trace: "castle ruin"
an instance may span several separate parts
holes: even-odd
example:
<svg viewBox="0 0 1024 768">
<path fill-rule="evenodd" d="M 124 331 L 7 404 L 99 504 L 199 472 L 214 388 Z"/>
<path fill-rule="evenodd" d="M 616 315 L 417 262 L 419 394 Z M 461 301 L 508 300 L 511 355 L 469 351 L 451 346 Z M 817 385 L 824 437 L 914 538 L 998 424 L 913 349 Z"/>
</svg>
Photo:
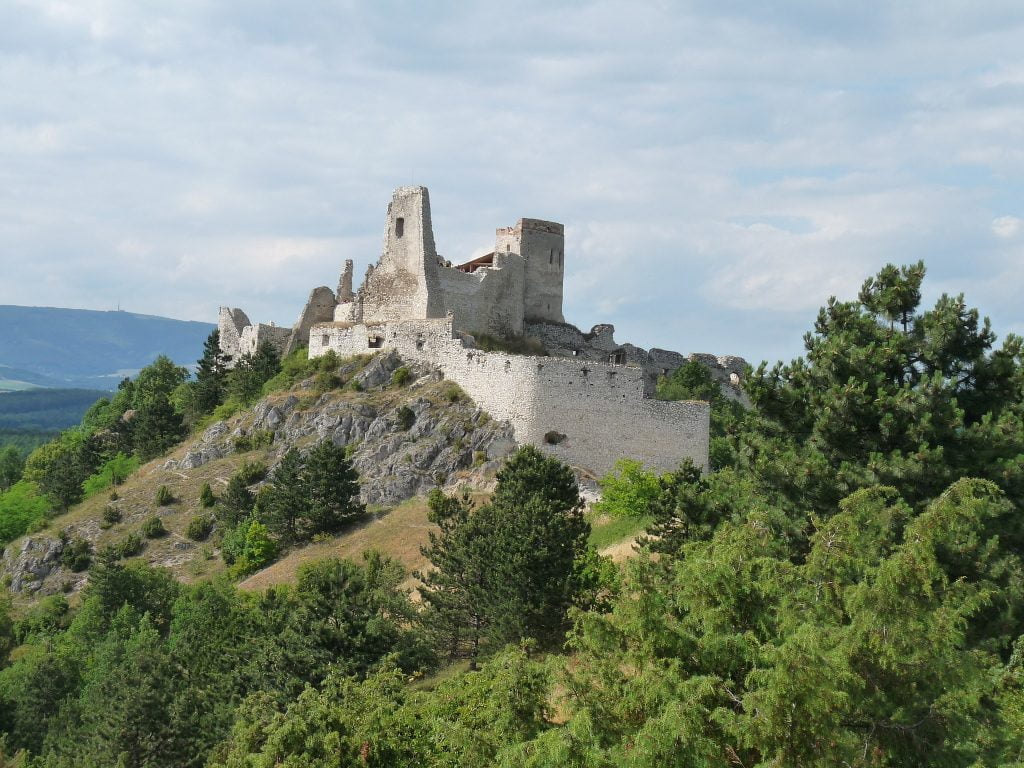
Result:
<svg viewBox="0 0 1024 768">
<path fill-rule="evenodd" d="M 426 187 L 403 187 L 396 189 L 388 209 L 381 258 L 368 269 L 359 290 L 353 291 L 352 261 L 346 261 L 336 291 L 323 286 L 314 289 L 293 328 L 251 323 L 243 311 L 221 307 L 219 321 L 221 349 L 236 360 L 268 341 L 285 354 L 305 345 L 312 359 L 332 350 L 342 357 L 385 349 L 396 351 L 404 359 L 435 366 L 495 419 L 510 421 L 518 442 L 535 444 L 577 468 L 599 475 L 609 471 L 618 458 L 632 458 L 661 471 L 674 470 L 685 457 L 707 469 L 709 442 L 709 405 L 698 401 L 670 402 L 653 399 L 656 381 L 692 358 L 706 366 L 728 395 L 741 399 L 740 380 L 745 364 L 741 358 L 692 355 L 615 343 L 613 325 L 596 325 L 588 334 L 565 322 L 562 309 L 565 258 L 563 225 L 538 219 L 520 219 L 515 226 L 497 229 L 494 251 L 456 266 L 437 255 Z M 528 337 L 543 346 L 548 355 L 524 355 L 478 349 L 476 338 L 482 334 L 497 338 Z"/>
</svg>

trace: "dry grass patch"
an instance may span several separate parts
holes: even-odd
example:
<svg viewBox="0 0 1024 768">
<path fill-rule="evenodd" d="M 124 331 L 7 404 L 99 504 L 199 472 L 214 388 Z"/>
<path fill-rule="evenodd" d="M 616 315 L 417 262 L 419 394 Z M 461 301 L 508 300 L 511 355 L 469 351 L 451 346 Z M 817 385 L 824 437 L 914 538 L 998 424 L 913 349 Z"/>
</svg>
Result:
<svg viewBox="0 0 1024 768">
<path fill-rule="evenodd" d="M 427 543 L 429 531 L 437 529 L 427 519 L 428 512 L 426 498 L 415 497 L 388 511 L 375 515 L 341 535 L 327 541 L 317 542 L 292 550 L 279 560 L 240 583 L 241 589 L 262 590 L 275 584 L 294 583 L 298 569 L 302 564 L 329 557 L 338 557 L 358 560 L 364 551 L 376 550 L 400 562 L 409 573 L 428 565 L 419 548 Z"/>
</svg>

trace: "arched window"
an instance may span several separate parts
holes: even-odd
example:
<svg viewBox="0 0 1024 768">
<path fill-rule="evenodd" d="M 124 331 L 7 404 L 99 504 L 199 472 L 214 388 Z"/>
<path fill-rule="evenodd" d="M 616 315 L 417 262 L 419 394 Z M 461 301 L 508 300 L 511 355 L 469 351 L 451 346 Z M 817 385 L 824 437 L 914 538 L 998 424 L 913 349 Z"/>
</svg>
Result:
<svg viewBox="0 0 1024 768">
<path fill-rule="evenodd" d="M 404 218 L 400 217 L 396 219 L 395 226 L 395 233 L 396 237 L 401 238 L 404 233 Z"/>
</svg>

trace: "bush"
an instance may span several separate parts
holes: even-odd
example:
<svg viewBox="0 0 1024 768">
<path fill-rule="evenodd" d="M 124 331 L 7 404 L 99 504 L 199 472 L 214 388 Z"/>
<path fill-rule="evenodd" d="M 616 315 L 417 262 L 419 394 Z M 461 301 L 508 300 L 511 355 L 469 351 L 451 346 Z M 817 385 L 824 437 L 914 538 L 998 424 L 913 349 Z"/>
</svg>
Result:
<svg viewBox="0 0 1024 768">
<path fill-rule="evenodd" d="M 38 492 L 38 488 L 34 483 L 23 480 L 11 486 L 7 491 L 0 493 L 0 545 L 31 531 L 34 527 L 45 524 L 45 519 L 50 506 L 46 499 Z"/>
<path fill-rule="evenodd" d="M 256 430 L 249 434 L 236 437 L 233 442 L 235 452 L 242 453 L 271 446 L 274 441 L 274 433 L 270 430 Z"/>
<path fill-rule="evenodd" d="M 137 555 L 141 553 L 145 547 L 145 543 L 141 536 L 134 532 L 128 534 L 119 542 L 120 556 L 125 557 Z"/>
<path fill-rule="evenodd" d="M 155 498 L 156 504 L 161 507 L 170 505 L 176 501 L 174 495 L 166 485 L 161 485 L 158 489 Z"/>
<path fill-rule="evenodd" d="M 520 355 L 539 356 L 548 356 L 549 352 L 538 339 L 521 335 L 511 335 L 503 337 L 498 337 L 487 334 L 474 334 L 474 339 L 479 349 L 490 352 L 503 352 Z"/>
<path fill-rule="evenodd" d="M 416 415 L 410 407 L 406 406 L 402 406 L 396 413 L 396 423 L 402 431 L 407 431 L 412 427 L 416 420 Z"/>
<path fill-rule="evenodd" d="M 105 505 L 103 512 L 103 522 L 112 525 L 121 522 L 123 517 L 121 511 L 113 505 Z"/>
<path fill-rule="evenodd" d="M 161 537 L 168 533 L 162 521 L 158 516 L 154 515 L 144 521 L 140 529 L 142 535 L 149 539 L 153 539 Z"/>
<path fill-rule="evenodd" d="M 90 566 L 92 559 L 92 546 L 89 541 L 81 537 L 76 537 L 66 541 L 60 559 L 61 565 L 74 572 L 80 572 L 85 570 Z"/>
<path fill-rule="evenodd" d="M 402 366 L 393 371 L 391 378 L 391 382 L 393 386 L 400 387 L 408 383 L 412 377 L 411 372 L 407 366 Z"/>
<path fill-rule="evenodd" d="M 336 372 L 319 372 L 314 378 L 313 389 L 320 394 L 333 390 L 342 388 L 344 385 L 344 381 Z"/>
<path fill-rule="evenodd" d="M 564 441 L 567 437 L 565 434 L 553 430 L 545 433 L 544 438 L 544 443 L 552 445 L 557 445 Z"/>
<path fill-rule="evenodd" d="M 226 534 L 221 548 L 223 560 L 231 567 L 232 576 L 239 577 L 253 573 L 276 559 L 278 549 L 266 526 L 249 517 Z"/>
<path fill-rule="evenodd" d="M 199 499 L 201 506 L 205 508 L 210 508 L 214 506 L 216 502 L 216 498 L 209 483 L 207 481 L 202 487 L 200 492 Z"/>
<path fill-rule="evenodd" d="M 118 541 L 107 545 L 100 549 L 97 556 L 101 563 L 110 563 L 128 557 L 140 554 L 143 550 L 145 545 L 143 540 L 136 532 L 130 532 Z"/>
<path fill-rule="evenodd" d="M 135 456 L 128 456 L 123 453 L 119 453 L 102 465 L 100 469 L 83 482 L 83 490 L 86 498 L 92 496 L 108 488 L 122 484 L 140 465 L 140 459 Z"/>
<path fill-rule="evenodd" d="M 264 463 L 256 461 L 245 461 L 236 472 L 236 476 L 239 477 L 246 486 L 251 485 L 264 479 L 268 473 L 268 468 Z"/>
<path fill-rule="evenodd" d="M 214 521 L 210 515 L 198 515 L 191 518 L 187 530 L 186 535 L 191 539 L 195 541 L 202 541 L 208 538 L 213 529 Z"/>
<path fill-rule="evenodd" d="M 446 381 L 442 387 L 441 392 L 444 399 L 451 403 L 457 403 L 465 397 L 464 391 L 454 382 Z"/>
</svg>

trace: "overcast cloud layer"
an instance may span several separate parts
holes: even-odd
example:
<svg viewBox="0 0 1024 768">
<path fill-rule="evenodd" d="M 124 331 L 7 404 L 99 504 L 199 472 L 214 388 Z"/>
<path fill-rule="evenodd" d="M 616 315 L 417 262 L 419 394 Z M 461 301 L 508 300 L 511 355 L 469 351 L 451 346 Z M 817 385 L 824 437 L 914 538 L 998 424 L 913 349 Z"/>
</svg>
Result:
<svg viewBox="0 0 1024 768">
<path fill-rule="evenodd" d="M 0 303 L 125 310 L 214 321 L 219 303 L 243 307 L 253 319 L 291 324 L 312 286 L 335 285 L 342 260 L 355 259 L 357 276 L 379 255 L 384 212 L 393 187 L 413 183 L 430 186 L 438 250 L 455 262 L 493 244 L 493 230 L 526 215 L 566 223 L 566 317 L 582 327 L 612 321 L 620 340 L 674 349 L 743 355 L 753 362 L 799 355 L 802 335 L 829 294 L 851 298 L 864 278 L 886 262 L 927 261 L 929 296 L 959 291 L 991 318 L 998 333 L 1024 332 L 1024 7 L 1019 1 L 868 4 L 823 0 L 667 2 L 208 2 L 142 3 L 117 0 L 0 1 Z"/>
</svg>

